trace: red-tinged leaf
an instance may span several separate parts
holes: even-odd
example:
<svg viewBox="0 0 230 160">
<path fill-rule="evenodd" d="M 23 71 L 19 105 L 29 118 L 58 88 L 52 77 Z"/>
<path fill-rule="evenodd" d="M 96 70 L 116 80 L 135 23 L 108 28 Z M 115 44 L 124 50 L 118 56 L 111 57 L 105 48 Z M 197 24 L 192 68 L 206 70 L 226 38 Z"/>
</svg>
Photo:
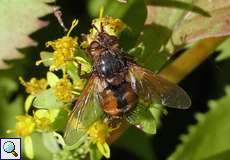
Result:
<svg viewBox="0 0 230 160">
<path fill-rule="evenodd" d="M 4 60 L 8 60 L 23 57 L 16 48 L 22 48 L 31 46 L 35 46 L 37 43 L 28 36 L 30 34 L 43 27 L 47 26 L 48 22 L 40 20 L 38 18 L 50 13 L 54 10 L 52 7 L 45 4 L 49 2 L 54 2 L 54 0 L 1 0 L 0 3 L 0 45 L 1 43 L 0 50 L 0 69 L 8 67 Z"/>
<path fill-rule="evenodd" d="M 139 43 L 141 43 L 144 49 L 142 53 L 135 55 L 140 63 L 149 68 L 153 70 L 159 70 L 167 61 L 169 56 L 188 43 L 190 43 L 202 39 L 210 37 L 216 37 L 230 35 L 230 1 L 218 0 L 175 0 L 176 1 L 168 0 L 145 0 L 148 2 L 147 9 L 147 16 L 142 34 L 139 39 Z"/>
<path fill-rule="evenodd" d="M 228 8 L 223 8 L 215 10 L 210 13 L 212 17 L 194 16 L 192 18 L 186 19 L 178 26 L 176 27 L 174 32 L 172 36 L 175 44 L 188 43 L 202 39 L 206 38 L 213 37 L 225 36 L 230 35 L 230 7 L 226 7 Z"/>
</svg>

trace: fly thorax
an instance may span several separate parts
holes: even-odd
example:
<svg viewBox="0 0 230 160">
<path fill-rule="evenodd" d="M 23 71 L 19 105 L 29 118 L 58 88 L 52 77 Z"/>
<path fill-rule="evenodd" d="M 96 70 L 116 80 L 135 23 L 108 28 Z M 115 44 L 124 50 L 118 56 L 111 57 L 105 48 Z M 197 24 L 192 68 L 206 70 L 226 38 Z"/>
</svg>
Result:
<svg viewBox="0 0 230 160">
<path fill-rule="evenodd" d="M 109 53 L 106 53 L 101 56 L 98 68 L 100 73 L 105 77 L 110 77 L 116 75 L 118 73 L 122 72 L 122 71 L 126 66 L 124 60 L 119 57 L 108 52 Z"/>
</svg>

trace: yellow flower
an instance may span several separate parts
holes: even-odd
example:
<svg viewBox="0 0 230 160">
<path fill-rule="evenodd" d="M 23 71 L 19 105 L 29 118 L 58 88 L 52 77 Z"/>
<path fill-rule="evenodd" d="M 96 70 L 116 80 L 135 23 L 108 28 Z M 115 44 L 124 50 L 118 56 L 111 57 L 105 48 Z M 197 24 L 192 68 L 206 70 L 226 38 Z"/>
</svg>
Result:
<svg viewBox="0 0 230 160">
<path fill-rule="evenodd" d="M 60 110 L 58 109 L 49 109 L 51 110 L 43 109 L 39 109 L 34 112 L 34 118 L 36 125 L 36 127 L 37 131 L 48 132 L 46 131 L 51 131 L 52 129 L 52 124 L 54 121 Z"/>
<path fill-rule="evenodd" d="M 33 149 L 32 138 L 31 136 L 34 131 L 35 131 L 36 127 L 36 125 L 33 117 L 29 115 L 18 115 L 20 116 L 16 116 L 16 121 L 17 119 L 15 130 L 7 130 L 6 132 L 9 134 L 14 132 L 17 136 L 25 138 L 24 139 L 24 148 L 26 157 L 30 158 L 28 159 L 33 159 L 34 157 L 34 153 Z"/>
<path fill-rule="evenodd" d="M 67 75 L 63 75 L 65 76 L 57 82 L 56 86 L 54 88 L 54 93 L 55 95 L 58 99 L 59 100 L 63 102 L 70 102 L 72 101 L 74 97 L 72 93 L 73 88 L 72 84 L 68 78 Z"/>
<path fill-rule="evenodd" d="M 19 79 L 20 80 L 22 85 L 25 86 L 26 90 L 26 92 L 30 94 L 35 95 L 41 91 L 46 89 L 47 85 L 47 83 L 46 79 L 42 79 L 38 80 L 36 78 L 32 78 L 29 82 L 25 82 L 20 76 Z"/>
<path fill-rule="evenodd" d="M 45 117 L 40 118 L 36 117 L 35 118 L 36 128 L 40 131 L 49 131 L 51 128 L 51 123 L 49 119 Z"/>
<path fill-rule="evenodd" d="M 61 68 L 65 67 L 65 66 L 68 61 L 73 59 L 76 51 L 76 47 L 78 46 L 77 39 L 78 38 L 67 37 L 69 36 L 65 36 L 62 38 L 58 39 L 55 41 L 51 41 L 47 42 L 47 46 L 52 46 L 53 50 L 54 48 L 53 56 L 53 60 L 54 60 L 52 65 L 50 66 L 50 70 L 57 70 Z"/>
<path fill-rule="evenodd" d="M 17 119 L 16 126 L 16 135 L 22 137 L 29 136 L 34 132 L 36 124 L 35 126 L 35 122 L 32 116 L 28 115 L 18 115 L 20 116 L 16 116 L 16 121 Z"/>
<path fill-rule="evenodd" d="M 74 20 L 70 29 L 66 36 L 65 36 L 54 41 L 50 41 L 46 43 L 47 48 L 48 47 L 51 46 L 53 49 L 54 50 L 53 55 L 53 63 L 50 67 L 50 70 L 57 70 L 65 67 L 66 63 L 74 58 L 77 46 L 78 46 L 77 37 L 74 38 L 69 36 L 69 35 L 74 27 L 78 24 L 78 21 L 76 20 Z"/>
<path fill-rule="evenodd" d="M 95 122 L 90 128 L 89 127 L 88 134 L 93 143 L 97 143 L 98 142 L 102 144 L 106 142 L 106 140 L 109 136 L 109 134 L 111 130 L 108 126 L 108 125 L 101 121 L 99 121 Z"/>
<path fill-rule="evenodd" d="M 111 17 L 101 17 L 103 18 L 94 19 L 92 23 L 93 24 L 97 26 L 97 27 L 101 29 L 100 26 L 102 22 L 102 26 L 103 25 L 106 32 L 112 35 L 118 36 L 124 29 L 126 27 L 125 23 L 124 23 L 119 19 L 115 19 Z"/>
<path fill-rule="evenodd" d="M 107 124 L 101 121 L 97 121 L 89 128 L 88 132 L 87 132 L 89 137 L 93 144 L 97 144 L 96 145 L 101 154 L 107 158 L 111 157 L 110 156 L 110 150 L 109 146 L 106 141 L 106 140 L 109 136 L 110 132 L 114 129 L 109 128 Z"/>
<path fill-rule="evenodd" d="M 107 34 L 112 35 L 118 37 L 121 32 L 128 26 L 119 19 L 115 19 L 111 17 L 101 17 L 96 19 L 95 18 L 92 22 L 92 25 L 96 26 L 99 31 L 101 31 L 101 26 L 102 24 L 103 28 Z M 90 33 L 86 35 L 85 39 L 81 44 L 81 45 L 83 48 L 87 48 L 92 41 L 94 41 L 98 33 L 97 33 L 98 31 L 94 28 L 93 27 L 90 31 Z"/>
</svg>

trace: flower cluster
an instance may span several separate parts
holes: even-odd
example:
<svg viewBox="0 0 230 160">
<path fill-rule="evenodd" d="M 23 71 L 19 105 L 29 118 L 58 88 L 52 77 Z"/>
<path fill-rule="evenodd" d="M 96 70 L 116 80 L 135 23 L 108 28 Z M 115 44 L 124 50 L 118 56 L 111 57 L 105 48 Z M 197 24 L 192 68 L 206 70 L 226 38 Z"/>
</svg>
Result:
<svg viewBox="0 0 230 160">
<path fill-rule="evenodd" d="M 36 132 L 42 133 L 47 132 L 51 132 L 53 131 L 52 126 L 53 121 L 54 123 L 55 118 L 57 115 L 57 110 L 52 109 L 54 110 L 38 109 L 40 110 L 36 110 L 32 116 L 27 114 L 25 115 L 20 115 L 16 116 L 16 124 L 15 129 L 11 129 L 7 130 L 7 133 L 10 134 L 15 133 L 17 137 L 22 137 L 25 139 L 24 142 L 25 149 L 27 148 L 29 150 L 24 150 L 28 158 L 32 159 L 34 158 L 33 147 L 32 138 L 32 134 Z"/>
<path fill-rule="evenodd" d="M 46 89 L 47 85 L 47 81 L 43 78 L 44 79 L 37 80 L 36 78 L 32 78 L 29 82 L 25 82 L 20 76 L 19 80 L 20 80 L 22 85 L 26 88 L 26 92 L 29 94 L 35 95 L 41 91 L 45 89 Z"/>
<path fill-rule="evenodd" d="M 97 121 L 89 128 L 88 133 L 89 137 L 93 144 L 97 144 L 96 145 L 101 154 L 107 158 L 111 157 L 110 156 L 110 151 L 109 146 L 106 141 L 108 138 L 110 134 L 110 133 L 113 129 L 108 126 L 105 122 L 98 120 L 100 121 Z"/>
<path fill-rule="evenodd" d="M 76 50 L 77 45 L 78 47 L 77 39 L 78 38 L 76 38 L 65 36 L 65 37 L 58 39 L 54 41 L 51 41 L 47 42 L 46 46 L 48 47 L 50 46 L 54 49 L 53 56 L 54 61 L 52 65 L 50 66 L 50 70 L 57 70 L 62 68 L 65 67 L 66 63 L 74 58 L 74 57 Z"/>
<path fill-rule="evenodd" d="M 71 102 L 73 100 L 74 96 L 72 92 L 73 90 L 73 86 L 69 79 L 68 79 L 67 75 L 64 75 L 64 77 L 58 81 L 54 89 L 55 89 L 54 93 L 55 95 L 58 99 L 59 100 L 63 102 Z"/>
<path fill-rule="evenodd" d="M 121 32 L 127 27 L 120 19 L 115 19 L 111 17 L 99 17 L 101 18 L 94 19 L 92 22 L 92 26 L 96 26 L 91 29 L 90 30 L 89 34 L 85 35 L 85 41 L 82 42 L 81 45 L 84 48 L 88 47 L 89 44 L 94 40 L 98 33 L 98 31 L 101 31 L 102 29 L 107 33 L 110 35 L 112 35 L 118 37 Z"/>
</svg>

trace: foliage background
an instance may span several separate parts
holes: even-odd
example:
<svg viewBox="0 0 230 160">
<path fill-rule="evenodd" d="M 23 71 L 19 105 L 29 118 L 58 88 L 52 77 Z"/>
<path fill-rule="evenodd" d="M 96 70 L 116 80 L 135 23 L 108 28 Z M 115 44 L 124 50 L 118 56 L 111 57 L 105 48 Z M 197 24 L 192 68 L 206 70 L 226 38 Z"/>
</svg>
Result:
<svg viewBox="0 0 230 160">
<path fill-rule="evenodd" d="M 181 82 L 180 84 L 188 93 L 191 97 L 193 104 L 191 109 L 184 111 L 173 109 L 168 109 L 168 115 L 161 118 L 156 136 L 149 136 L 134 128 L 130 128 L 121 138 L 112 145 L 112 155 L 111 159 L 152 159 L 163 160 L 170 156 L 170 159 L 201 159 L 225 159 L 230 158 L 230 129 L 229 125 L 230 115 L 230 89 L 227 87 L 230 82 L 229 71 L 230 62 L 229 58 L 230 52 L 230 42 L 227 38 L 223 44 L 218 47 L 208 59 Z M 63 13 L 63 20 L 65 24 L 69 25 L 75 17 L 80 20 L 80 24 L 72 35 L 88 32 L 92 18 L 98 16 L 98 11 L 101 5 L 104 4 L 106 13 L 113 16 L 122 18 L 132 29 L 132 34 L 123 36 L 121 43 L 126 50 L 130 49 L 140 42 L 144 42 L 145 50 L 143 54 L 135 54 L 141 64 L 153 70 L 158 70 L 165 64 L 168 53 L 171 52 L 172 48 L 168 40 L 175 25 L 183 14 L 184 11 L 194 11 L 199 15 L 208 16 L 209 7 L 201 3 L 207 0 L 201 0 L 193 1 L 189 0 L 179 1 L 164 1 L 156 0 L 152 1 L 132 0 L 129 1 L 130 6 L 122 7 L 127 4 L 120 4 L 114 0 L 109 1 L 97 0 L 82 1 L 67 0 L 63 1 L 59 0 L 54 5 L 60 6 Z M 21 76 L 27 80 L 33 77 L 44 77 L 47 70 L 42 66 L 35 66 L 35 61 L 39 59 L 39 54 L 45 47 L 45 42 L 64 36 L 63 30 L 55 18 L 53 14 L 45 16 L 38 14 L 36 17 L 44 16 L 40 19 L 50 22 L 48 26 L 30 34 L 30 37 L 39 43 L 36 47 L 27 47 L 21 46 L 17 48 L 25 58 L 19 59 L 7 60 L 6 63 L 12 67 L 0 71 L 0 95 L 1 99 L 0 104 L 0 136 L 3 137 L 9 136 L 4 132 L 15 125 L 15 116 L 23 113 L 23 102 L 26 95 L 23 88 L 19 84 L 18 77 Z M 145 3 L 157 5 L 163 8 L 161 12 L 159 7 L 153 12 L 158 14 L 152 15 L 156 23 L 152 24 L 144 29 L 144 36 L 139 37 L 139 34 L 143 27 L 147 13 Z M 36 142 L 35 151 L 36 159 L 51 159 L 51 155 L 39 140 L 39 135 L 33 135 Z M 220 24 L 225 17 L 220 15 L 214 21 L 207 24 L 207 28 L 201 29 L 199 33 L 205 33 L 211 37 L 216 36 L 214 31 L 207 32 L 209 27 L 213 27 L 215 23 Z M 216 0 L 213 5 L 220 8 L 229 9 L 222 15 L 229 16 L 230 1 Z M 181 29 L 179 33 L 182 33 L 192 28 L 199 31 L 200 21 L 196 21 Z M 225 28 L 218 29 L 228 35 L 230 30 L 228 24 Z M 193 44 L 181 50 L 180 49 L 173 59 Z M 167 44 L 165 49 L 161 50 L 162 44 Z M 196 4 L 202 8 L 192 6 L 192 2 Z M 205 38 L 202 34 L 198 34 L 197 37 Z M 177 38 L 176 45 L 182 44 Z M 12 22 L 12 25 L 19 25 L 16 23 Z M 190 41 L 192 39 L 187 39 L 186 43 Z M 179 8 L 175 12 L 174 8 Z M 28 34 L 38 28 L 34 30 L 30 30 Z M 16 39 L 18 34 L 14 34 Z M 1 45 L 2 49 L 6 45 Z M 5 23 L 1 20 L 0 24 Z M 214 10 L 211 14 L 215 14 Z M 167 19 L 170 17 L 175 19 Z M 180 136 L 183 134 L 187 136 Z"/>
</svg>

